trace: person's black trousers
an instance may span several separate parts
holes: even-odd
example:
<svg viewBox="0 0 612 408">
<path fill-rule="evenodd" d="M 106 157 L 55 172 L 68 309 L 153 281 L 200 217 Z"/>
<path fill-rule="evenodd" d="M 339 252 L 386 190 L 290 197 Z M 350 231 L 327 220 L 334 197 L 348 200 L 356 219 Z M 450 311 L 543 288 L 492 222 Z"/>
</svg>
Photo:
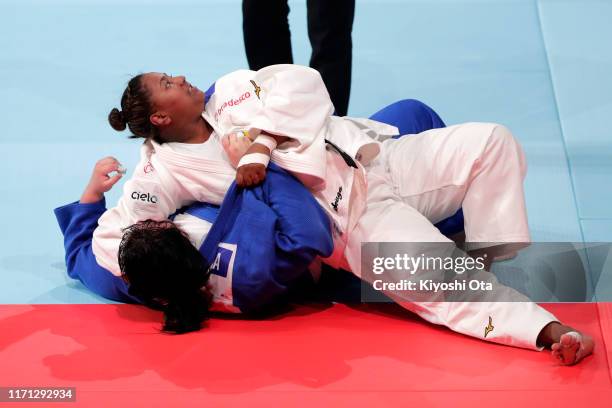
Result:
<svg viewBox="0 0 612 408">
<path fill-rule="evenodd" d="M 320 72 L 332 99 L 337 115 L 343 116 L 347 113 L 350 94 L 352 59 L 352 42 L 351 35 L 354 16 L 355 0 L 307 0 L 308 32 L 312 48 L 310 66 Z M 250 69 L 257 70 L 269 65 L 293 62 L 288 19 L 289 7 L 286 0 L 243 0 L 243 30 L 246 53 Z"/>
</svg>

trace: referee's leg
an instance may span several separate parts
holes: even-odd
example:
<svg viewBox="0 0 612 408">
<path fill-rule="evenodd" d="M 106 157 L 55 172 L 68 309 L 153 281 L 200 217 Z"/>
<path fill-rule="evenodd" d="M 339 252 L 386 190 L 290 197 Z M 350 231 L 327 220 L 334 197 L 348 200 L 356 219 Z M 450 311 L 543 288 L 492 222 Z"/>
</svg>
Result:
<svg viewBox="0 0 612 408">
<path fill-rule="evenodd" d="M 312 54 L 310 62 L 310 66 L 320 72 L 330 94 L 337 115 L 344 117 L 347 113 L 350 95 L 352 56 L 352 29 L 355 6 L 355 0 L 307 0 L 308 18 L 308 31 L 312 49 Z"/>
<path fill-rule="evenodd" d="M 250 69 L 257 70 L 269 65 L 286 63 L 293 64 L 289 24 L 288 19 L 289 7 L 286 0 L 243 0 L 242 6 L 243 16 L 243 32 L 246 55 Z"/>
</svg>

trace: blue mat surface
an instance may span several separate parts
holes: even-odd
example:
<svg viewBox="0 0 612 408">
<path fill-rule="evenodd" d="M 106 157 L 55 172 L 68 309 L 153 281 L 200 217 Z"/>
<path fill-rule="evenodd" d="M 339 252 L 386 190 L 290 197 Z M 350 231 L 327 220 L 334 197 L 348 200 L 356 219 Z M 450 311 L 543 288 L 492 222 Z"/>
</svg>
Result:
<svg viewBox="0 0 612 408">
<path fill-rule="evenodd" d="M 540 1 L 542 28 L 550 64 L 550 68 L 564 140 L 570 164 L 580 218 L 612 218 L 612 134 L 608 122 L 612 115 L 612 55 L 610 19 L 612 15 L 612 2 L 592 0 L 582 1 L 547 1 Z"/>
</svg>

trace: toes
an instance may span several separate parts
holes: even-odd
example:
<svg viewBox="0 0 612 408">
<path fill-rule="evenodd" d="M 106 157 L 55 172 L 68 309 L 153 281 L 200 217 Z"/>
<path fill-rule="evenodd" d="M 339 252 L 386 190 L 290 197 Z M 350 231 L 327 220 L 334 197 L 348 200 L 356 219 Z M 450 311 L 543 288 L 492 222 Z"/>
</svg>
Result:
<svg viewBox="0 0 612 408">
<path fill-rule="evenodd" d="M 592 354 L 594 347 L 594 342 L 591 336 L 582 336 L 582 339 L 579 347 L 576 354 L 576 362 L 580 361 L 581 360 L 591 354 Z"/>
<path fill-rule="evenodd" d="M 570 332 L 563 334 L 561 337 L 560 342 L 563 347 L 572 347 L 580 343 L 580 339 L 578 334 L 574 332 Z"/>
</svg>

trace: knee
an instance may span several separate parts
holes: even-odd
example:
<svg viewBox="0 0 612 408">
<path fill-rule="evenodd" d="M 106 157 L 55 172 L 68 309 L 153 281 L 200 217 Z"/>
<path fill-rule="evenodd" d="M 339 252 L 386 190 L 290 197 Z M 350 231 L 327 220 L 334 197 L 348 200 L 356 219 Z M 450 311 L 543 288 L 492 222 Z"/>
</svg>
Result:
<svg viewBox="0 0 612 408">
<path fill-rule="evenodd" d="M 522 149 L 520 143 L 513 134 L 506 126 L 502 125 L 496 124 L 490 134 L 489 139 L 489 144 L 498 145 L 502 147 L 505 150 L 520 152 L 522 153 Z"/>
<path fill-rule="evenodd" d="M 408 134 L 414 134 L 435 128 L 445 127 L 444 123 L 437 113 L 430 107 L 421 101 L 413 99 L 402 99 L 382 109 L 370 117 L 372 119 L 395 126 L 398 128 L 401 135 Z"/>
<path fill-rule="evenodd" d="M 491 141 L 502 142 L 508 144 L 518 144 L 514 136 L 510 130 L 505 126 L 500 124 L 496 124 L 493 128 L 490 137 Z"/>
<path fill-rule="evenodd" d="M 433 109 L 423 102 L 415 99 L 403 99 L 399 101 L 398 100 L 397 104 L 403 111 L 416 112 L 433 112 Z"/>
<path fill-rule="evenodd" d="M 408 112 L 414 112 L 420 123 L 421 129 L 418 131 L 423 131 L 432 129 L 445 127 L 446 125 L 436 111 L 428 105 L 418 100 L 412 99 L 406 99 L 401 102 L 404 103 L 404 110 Z"/>
<path fill-rule="evenodd" d="M 516 157 L 520 164 L 521 170 L 525 171 L 526 166 L 525 161 L 525 156 L 522 148 L 519 142 L 509 129 L 505 126 L 497 124 L 499 125 L 495 125 L 489 137 L 488 145 L 492 148 L 497 147 L 505 157 Z"/>
</svg>

